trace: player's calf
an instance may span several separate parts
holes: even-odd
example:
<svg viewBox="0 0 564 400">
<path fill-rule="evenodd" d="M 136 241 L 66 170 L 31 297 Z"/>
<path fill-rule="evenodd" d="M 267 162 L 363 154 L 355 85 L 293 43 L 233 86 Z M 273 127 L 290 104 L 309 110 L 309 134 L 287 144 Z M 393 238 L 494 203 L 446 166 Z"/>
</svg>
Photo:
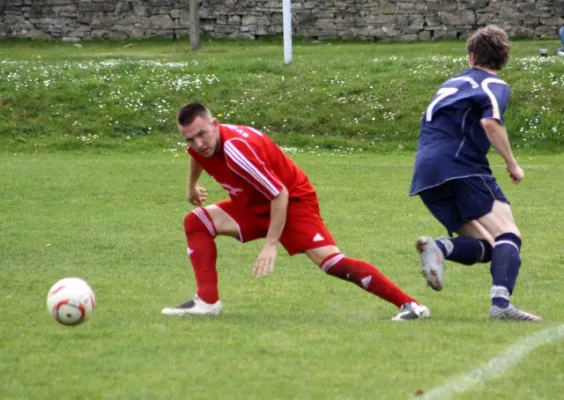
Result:
<svg viewBox="0 0 564 400">
<path fill-rule="evenodd" d="M 404 308 L 409 304 L 412 304 L 417 313 L 417 318 L 401 318 L 404 319 L 409 319 L 428 318 L 430 314 L 428 309 L 424 306 L 420 305 L 416 300 L 404 292 L 375 267 L 367 262 L 347 257 L 341 253 L 336 253 L 327 257 L 321 261 L 320 266 L 323 271 L 332 276 L 355 283 L 356 285 L 373 294 L 397 306 L 400 310 Z"/>
<path fill-rule="evenodd" d="M 208 212 L 203 207 L 192 211 L 185 217 L 184 226 L 188 244 L 187 251 L 191 261 L 196 278 L 198 290 L 197 295 L 185 302 L 177 306 L 164 308 L 161 313 L 168 316 L 177 315 L 181 316 L 188 315 L 219 315 L 222 310 L 222 305 L 219 300 L 217 284 L 218 279 L 216 268 L 217 251 L 214 239 L 216 235 L 216 231 L 212 220 Z"/>
<path fill-rule="evenodd" d="M 436 244 L 442 252 L 446 260 L 452 261 L 469 266 L 478 263 L 486 263 L 491 261 L 492 247 L 489 241 L 482 239 L 476 239 L 472 237 L 464 236 L 458 236 L 454 238 L 442 237 L 436 240 Z"/>
<path fill-rule="evenodd" d="M 495 319 L 505 319 L 529 321 L 539 321 L 543 319 L 536 315 L 523 311 L 511 304 L 510 299 L 514 289 L 520 268 L 521 262 L 520 254 L 521 240 L 515 233 L 503 233 L 496 238 L 492 255 L 491 272 L 493 281 L 493 285 L 491 289 L 491 295 L 492 305 L 490 309 L 490 318 Z"/>
<path fill-rule="evenodd" d="M 492 300 L 492 304 L 501 308 L 505 308 L 509 306 L 509 296 L 511 296 L 518 276 L 521 264 L 520 252 L 521 240 L 515 233 L 505 233 L 498 236 L 495 240 L 494 248 L 492 253 L 491 272 L 493 284 L 491 294 Z"/>
<path fill-rule="evenodd" d="M 217 249 L 214 239 L 216 235 L 216 231 L 212 220 L 208 212 L 203 208 L 199 208 L 194 210 L 187 215 L 184 221 L 184 227 L 187 239 L 188 245 L 187 251 L 191 261 L 197 283 L 198 289 L 197 296 L 208 304 L 214 304 L 219 300 L 218 289 L 218 279 L 216 267 L 217 253 Z"/>
</svg>

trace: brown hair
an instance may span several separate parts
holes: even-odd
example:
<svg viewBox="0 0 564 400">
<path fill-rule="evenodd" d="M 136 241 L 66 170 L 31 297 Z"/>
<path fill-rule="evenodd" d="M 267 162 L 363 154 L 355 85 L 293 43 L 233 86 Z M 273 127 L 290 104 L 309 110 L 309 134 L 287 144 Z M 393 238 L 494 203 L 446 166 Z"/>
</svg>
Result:
<svg viewBox="0 0 564 400">
<path fill-rule="evenodd" d="M 209 110 L 205 106 L 200 103 L 196 102 L 192 102 L 187 104 L 181 108 L 178 114 L 177 121 L 179 125 L 184 126 L 188 126 L 199 116 L 203 118 L 211 118 L 211 114 Z"/>
<path fill-rule="evenodd" d="M 475 65 L 491 69 L 497 71 L 502 69 L 507 62 L 509 58 L 510 45 L 508 36 L 504 30 L 494 25 L 489 25 L 478 30 L 470 36 L 467 42 L 467 47 L 468 53 L 475 53 L 474 60 Z"/>
</svg>

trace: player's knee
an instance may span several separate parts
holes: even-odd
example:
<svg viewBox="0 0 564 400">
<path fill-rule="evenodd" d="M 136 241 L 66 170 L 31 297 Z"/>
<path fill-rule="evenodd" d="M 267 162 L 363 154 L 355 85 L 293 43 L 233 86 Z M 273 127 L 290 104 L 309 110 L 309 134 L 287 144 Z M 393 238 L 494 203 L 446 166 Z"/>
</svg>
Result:
<svg viewBox="0 0 564 400">
<path fill-rule="evenodd" d="M 326 246 L 325 247 L 308 250 L 305 253 L 306 255 L 313 263 L 326 272 L 324 268 L 337 262 L 344 257 L 337 246 Z"/>
<path fill-rule="evenodd" d="M 486 229 L 491 236 L 495 239 L 500 235 L 506 233 L 511 233 L 521 238 L 521 234 L 513 218 L 509 204 L 495 199 L 492 211 L 486 216 L 482 217 L 482 221 L 479 221 Z"/>
<path fill-rule="evenodd" d="M 506 233 L 510 233 L 520 238 L 522 234 L 512 219 L 510 220 L 499 218 L 492 220 L 490 224 L 485 224 L 486 229 L 489 235 L 495 240 L 498 236 Z"/>
<path fill-rule="evenodd" d="M 211 218 L 205 209 L 200 208 L 194 210 L 187 214 L 184 220 L 184 229 L 187 236 L 194 233 L 206 233 L 215 238 L 216 234 L 215 228 Z"/>
<path fill-rule="evenodd" d="M 184 229 L 186 234 L 190 234 L 199 231 L 201 231 L 204 227 L 201 221 L 196 215 L 193 210 L 192 212 L 188 213 L 184 219 Z"/>
<path fill-rule="evenodd" d="M 502 227 L 494 236 L 494 237 L 497 242 L 497 238 L 501 235 L 507 234 L 517 238 L 520 240 L 521 238 L 521 233 L 517 226 L 513 223 L 511 223 Z"/>
</svg>

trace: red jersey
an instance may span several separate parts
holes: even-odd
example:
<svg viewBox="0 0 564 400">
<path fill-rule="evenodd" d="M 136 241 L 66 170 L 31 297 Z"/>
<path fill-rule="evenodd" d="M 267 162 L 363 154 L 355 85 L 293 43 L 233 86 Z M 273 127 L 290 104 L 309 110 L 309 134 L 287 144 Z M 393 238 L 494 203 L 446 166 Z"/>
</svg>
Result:
<svg viewBox="0 0 564 400">
<path fill-rule="evenodd" d="M 278 196 L 284 186 L 289 191 L 289 202 L 310 195 L 315 195 L 315 191 L 304 172 L 266 135 L 258 130 L 251 127 L 219 124 L 220 141 L 214 155 L 207 158 L 188 147 L 189 153 L 213 179 L 217 181 L 229 195 L 230 199 L 237 205 L 255 214 L 265 214 L 270 212 L 270 201 Z"/>
</svg>

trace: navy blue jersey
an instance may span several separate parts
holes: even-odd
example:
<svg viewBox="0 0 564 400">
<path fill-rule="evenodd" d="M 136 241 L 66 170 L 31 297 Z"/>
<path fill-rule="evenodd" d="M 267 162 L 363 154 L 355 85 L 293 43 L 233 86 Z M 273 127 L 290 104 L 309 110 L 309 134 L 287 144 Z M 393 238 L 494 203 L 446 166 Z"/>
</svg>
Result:
<svg viewBox="0 0 564 400">
<path fill-rule="evenodd" d="M 505 82 L 495 75 L 477 68 L 471 68 L 446 81 L 437 92 L 428 106 L 422 118 L 413 177 L 410 192 L 411 196 L 426 189 L 437 186 L 449 180 L 472 176 L 491 176 L 492 174 L 486 155 L 490 147 L 490 142 L 480 123 L 481 119 L 492 118 L 504 124 L 503 115 L 510 99 L 510 90 Z"/>
</svg>

